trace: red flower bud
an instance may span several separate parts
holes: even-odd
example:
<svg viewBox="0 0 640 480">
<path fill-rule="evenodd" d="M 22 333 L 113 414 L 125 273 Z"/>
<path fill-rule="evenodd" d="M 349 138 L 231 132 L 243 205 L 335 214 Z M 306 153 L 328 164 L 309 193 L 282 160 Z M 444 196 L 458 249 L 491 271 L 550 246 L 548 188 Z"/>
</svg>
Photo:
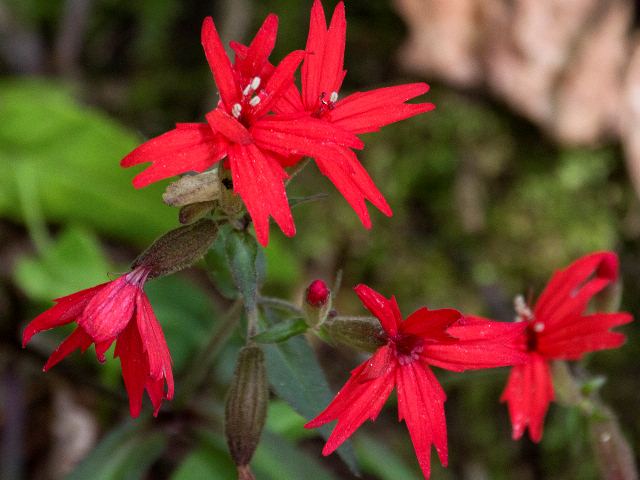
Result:
<svg viewBox="0 0 640 480">
<path fill-rule="evenodd" d="M 330 291 L 325 282 L 321 280 L 314 280 L 309 286 L 306 291 L 306 302 L 310 305 L 316 307 L 321 307 L 326 304 L 327 300 L 329 299 Z"/>
</svg>

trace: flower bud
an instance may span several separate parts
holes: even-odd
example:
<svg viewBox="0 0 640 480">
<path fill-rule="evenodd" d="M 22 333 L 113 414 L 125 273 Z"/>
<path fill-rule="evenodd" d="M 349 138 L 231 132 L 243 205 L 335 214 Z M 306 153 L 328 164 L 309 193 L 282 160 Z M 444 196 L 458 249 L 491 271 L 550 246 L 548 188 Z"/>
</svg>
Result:
<svg viewBox="0 0 640 480">
<path fill-rule="evenodd" d="M 216 238 L 218 227 L 211 219 L 202 219 L 194 223 L 170 231 L 159 238 L 133 262 L 131 268 L 146 267 L 150 272 L 149 279 L 174 273 L 190 266 L 202 257 Z"/>
<path fill-rule="evenodd" d="M 202 202 L 191 204 L 185 206 L 180 209 L 178 218 L 181 224 L 188 224 L 192 223 L 201 218 L 205 217 L 215 206 L 215 202 L 211 201 L 209 202 Z"/>
<path fill-rule="evenodd" d="M 186 175 L 169 185 L 162 197 L 164 202 L 168 205 L 176 207 L 180 207 L 192 204 L 217 200 L 220 195 L 220 188 L 217 172 L 213 171 L 194 175 Z"/>
<path fill-rule="evenodd" d="M 269 395 L 263 351 L 254 343 L 243 348 L 239 353 L 232 382 L 229 390 L 225 408 L 225 433 L 229 450 L 232 458 L 238 469 L 239 478 L 252 478 L 250 470 L 248 466 L 258 444 L 263 427 L 265 422 Z"/>
<path fill-rule="evenodd" d="M 378 320 L 372 317 L 335 317 L 324 323 L 324 329 L 335 341 L 359 350 L 373 352 L 386 343 L 385 334 Z"/>
<path fill-rule="evenodd" d="M 219 184 L 220 194 L 219 203 L 222 210 L 228 215 L 232 216 L 237 215 L 243 211 L 245 207 L 241 197 L 234 192 L 231 173 L 228 169 L 220 168 L 219 171 Z"/>
<path fill-rule="evenodd" d="M 303 306 L 307 324 L 312 327 L 318 327 L 324 323 L 332 307 L 332 303 L 331 292 L 324 281 L 320 280 L 314 280 L 308 287 L 305 292 L 305 298 Z"/>
</svg>

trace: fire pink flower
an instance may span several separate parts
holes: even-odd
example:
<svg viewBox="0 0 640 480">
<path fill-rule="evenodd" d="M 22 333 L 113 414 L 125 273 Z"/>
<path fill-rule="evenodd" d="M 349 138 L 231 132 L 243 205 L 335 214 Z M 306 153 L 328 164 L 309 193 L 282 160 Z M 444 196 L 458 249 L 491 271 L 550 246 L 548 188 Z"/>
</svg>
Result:
<svg viewBox="0 0 640 480">
<path fill-rule="evenodd" d="M 513 367 L 500 401 L 507 403 L 513 430 L 513 439 L 520 439 L 528 425 L 530 439 L 538 443 L 542 437 L 544 420 L 549 404 L 555 398 L 549 364 L 551 360 L 578 360 L 587 352 L 618 347 L 625 342 L 624 334 L 609 331 L 610 328 L 632 322 L 632 316 L 627 313 L 601 313 L 585 314 L 588 302 L 593 296 L 616 280 L 618 276 L 618 258 L 613 252 L 603 252 L 588 255 L 579 259 L 565 269 L 555 273 L 532 310 L 523 302 L 517 303 L 518 319 L 527 325 L 521 335 L 520 343 L 527 352 L 527 361 L 521 365 Z"/>
<path fill-rule="evenodd" d="M 158 180 L 190 171 L 202 172 L 225 157 L 232 174 L 233 189 L 242 199 L 253 220 L 258 240 L 265 246 L 268 242 L 269 217 L 273 218 L 287 236 L 294 236 L 295 228 L 283 182 L 288 176 L 281 163 L 281 159 L 292 156 L 331 157 L 353 148 L 362 148 L 363 144 L 354 134 L 303 113 L 295 113 L 284 115 L 268 115 L 275 103 L 293 84 L 293 75 L 305 55 L 304 51 L 295 51 L 286 56 L 275 69 L 267 60 L 274 46 L 277 33 L 277 16 L 269 15 L 243 56 L 232 65 L 226 53 L 212 19 L 206 17 L 202 29 L 202 46 L 220 94 L 218 107 L 206 115 L 207 123 L 178 124 L 177 128 L 151 140 L 136 149 L 122 160 L 121 165 L 127 167 L 150 161 L 151 166 L 137 176 L 132 183 L 138 189 Z"/>
<path fill-rule="evenodd" d="M 350 378 L 326 409 L 304 426 L 314 428 L 335 420 L 339 420 L 323 450 L 324 456 L 332 453 L 367 419 L 375 420 L 393 389 L 397 387 L 399 419 L 406 422 L 420 466 L 426 478 L 430 475 L 430 447 L 434 445 L 442 464 L 446 467 L 448 459 L 446 425 L 444 407 L 446 395 L 429 367 L 434 366 L 454 371 L 488 368 L 515 364 L 523 361 L 525 357 L 515 342 L 524 328 L 519 324 L 494 322 L 477 318 L 464 318 L 458 311 L 451 309 L 429 310 L 425 307 L 419 309 L 403 321 L 395 298 L 388 299 L 365 285 L 358 285 L 354 290 L 367 309 L 378 318 L 386 336 L 386 344 L 378 349 L 373 356 L 353 370 Z"/>
<path fill-rule="evenodd" d="M 145 388 L 154 408 L 154 416 L 158 413 L 163 399 L 172 400 L 174 389 L 170 354 L 161 327 L 156 319 L 148 299 L 143 290 L 143 286 L 149 274 L 147 267 L 139 267 L 117 279 L 55 300 L 56 305 L 40 315 L 28 324 L 23 333 L 23 348 L 36 333 L 73 322 L 77 324 L 76 328 L 58 347 L 49 358 L 43 370 L 48 370 L 77 349 L 84 352 L 91 344 L 95 344 L 96 355 L 100 362 L 105 362 L 105 353 L 115 340 L 116 344 L 114 356 L 120 359 L 124 381 L 129 397 L 130 415 L 137 418 L 141 410 L 143 393 Z"/>
<path fill-rule="evenodd" d="M 302 87 L 301 94 L 294 86 L 287 92 L 285 100 L 276 103 L 276 111 L 289 113 L 305 112 L 313 117 L 322 119 L 341 129 L 357 134 L 377 131 L 383 126 L 435 109 L 433 103 L 408 104 L 404 102 L 428 92 L 429 86 L 424 83 L 415 83 L 377 89 L 366 92 L 358 92 L 340 99 L 340 89 L 346 73 L 343 66 L 346 35 L 346 24 L 344 2 L 339 2 L 335 9 L 328 29 L 321 0 L 315 0 L 311 12 L 309 32 L 306 47 L 307 54 L 302 67 Z M 352 150 L 343 148 L 339 155 L 325 156 L 316 156 L 315 160 L 321 172 L 328 177 L 355 211 L 366 228 L 372 227 L 365 200 L 369 201 L 387 216 L 393 215 L 390 207 Z"/>
</svg>

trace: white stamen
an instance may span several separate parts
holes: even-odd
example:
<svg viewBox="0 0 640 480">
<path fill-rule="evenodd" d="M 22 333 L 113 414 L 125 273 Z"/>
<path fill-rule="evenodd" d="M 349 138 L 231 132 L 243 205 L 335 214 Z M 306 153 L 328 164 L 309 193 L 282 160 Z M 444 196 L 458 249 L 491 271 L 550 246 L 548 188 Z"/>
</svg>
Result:
<svg viewBox="0 0 640 480">
<path fill-rule="evenodd" d="M 530 309 L 522 295 L 517 295 L 514 299 L 514 307 L 517 315 L 515 321 L 521 321 L 530 319 L 533 317 L 533 313 Z"/>
<path fill-rule="evenodd" d="M 261 82 L 261 78 L 257 76 L 253 78 L 250 84 L 251 89 L 255 91 L 256 90 L 259 88 Z"/>
<path fill-rule="evenodd" d="M 238 103 L 237 103 L 233 105 L 232 110 L 232 115 L 236 118 L 238 118 L 240 115 L 242 110 L 242 106 Z"/>
<path fill-rule="evenodd" d="M 249 95 L 250 94 L 252 90 L 251 85 L 251 83 L 244 88 L 243 92 L 242 92 L 245 97 Z"/>
<path fill-rule="evenodd" d="M 255 96 L 250 100 L 249 104 L 254 107 L 260 103 L 261 99 L 259 96 Z"/>
<path fill-rule="evenodd" d="M 331 103 L 335 103 L 338 99 L 338 94 L 335 90 L 334 92 L 332 92 L 329 99 Z"/>
<path fill-rule="evenodd" d="M 545 326 L 542 322 L 535 322 L 533 325 L 533 330 L 538 333 L 542 332 L 544 330 Z"/>
</svg>

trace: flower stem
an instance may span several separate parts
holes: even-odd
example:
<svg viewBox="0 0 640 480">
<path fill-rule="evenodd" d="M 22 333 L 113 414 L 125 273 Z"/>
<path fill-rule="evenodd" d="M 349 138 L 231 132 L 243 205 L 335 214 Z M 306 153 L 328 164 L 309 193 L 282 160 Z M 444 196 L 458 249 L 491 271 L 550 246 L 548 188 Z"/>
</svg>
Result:
<svg viewBox="0 0 640 480">
<path fill-rule="evenodd" d="M 282 299 L 273 297 L 266 297 L 262 296 L 258 298 L 258 303 L 271 307 L 290 311 L 298 315 L 304 315 L 303 311 L 296 305 L 292 303 Z"/>
<path fill-rule="evenodd" d="M 285 182 L 285 186 L 287 186 L 293 179 L 295 177 L 309 164 L 310 160 L 309 158 L 305 158 L 305 159 L 301 161 L 289 172 L 289 176 Z"/>
</svg>

